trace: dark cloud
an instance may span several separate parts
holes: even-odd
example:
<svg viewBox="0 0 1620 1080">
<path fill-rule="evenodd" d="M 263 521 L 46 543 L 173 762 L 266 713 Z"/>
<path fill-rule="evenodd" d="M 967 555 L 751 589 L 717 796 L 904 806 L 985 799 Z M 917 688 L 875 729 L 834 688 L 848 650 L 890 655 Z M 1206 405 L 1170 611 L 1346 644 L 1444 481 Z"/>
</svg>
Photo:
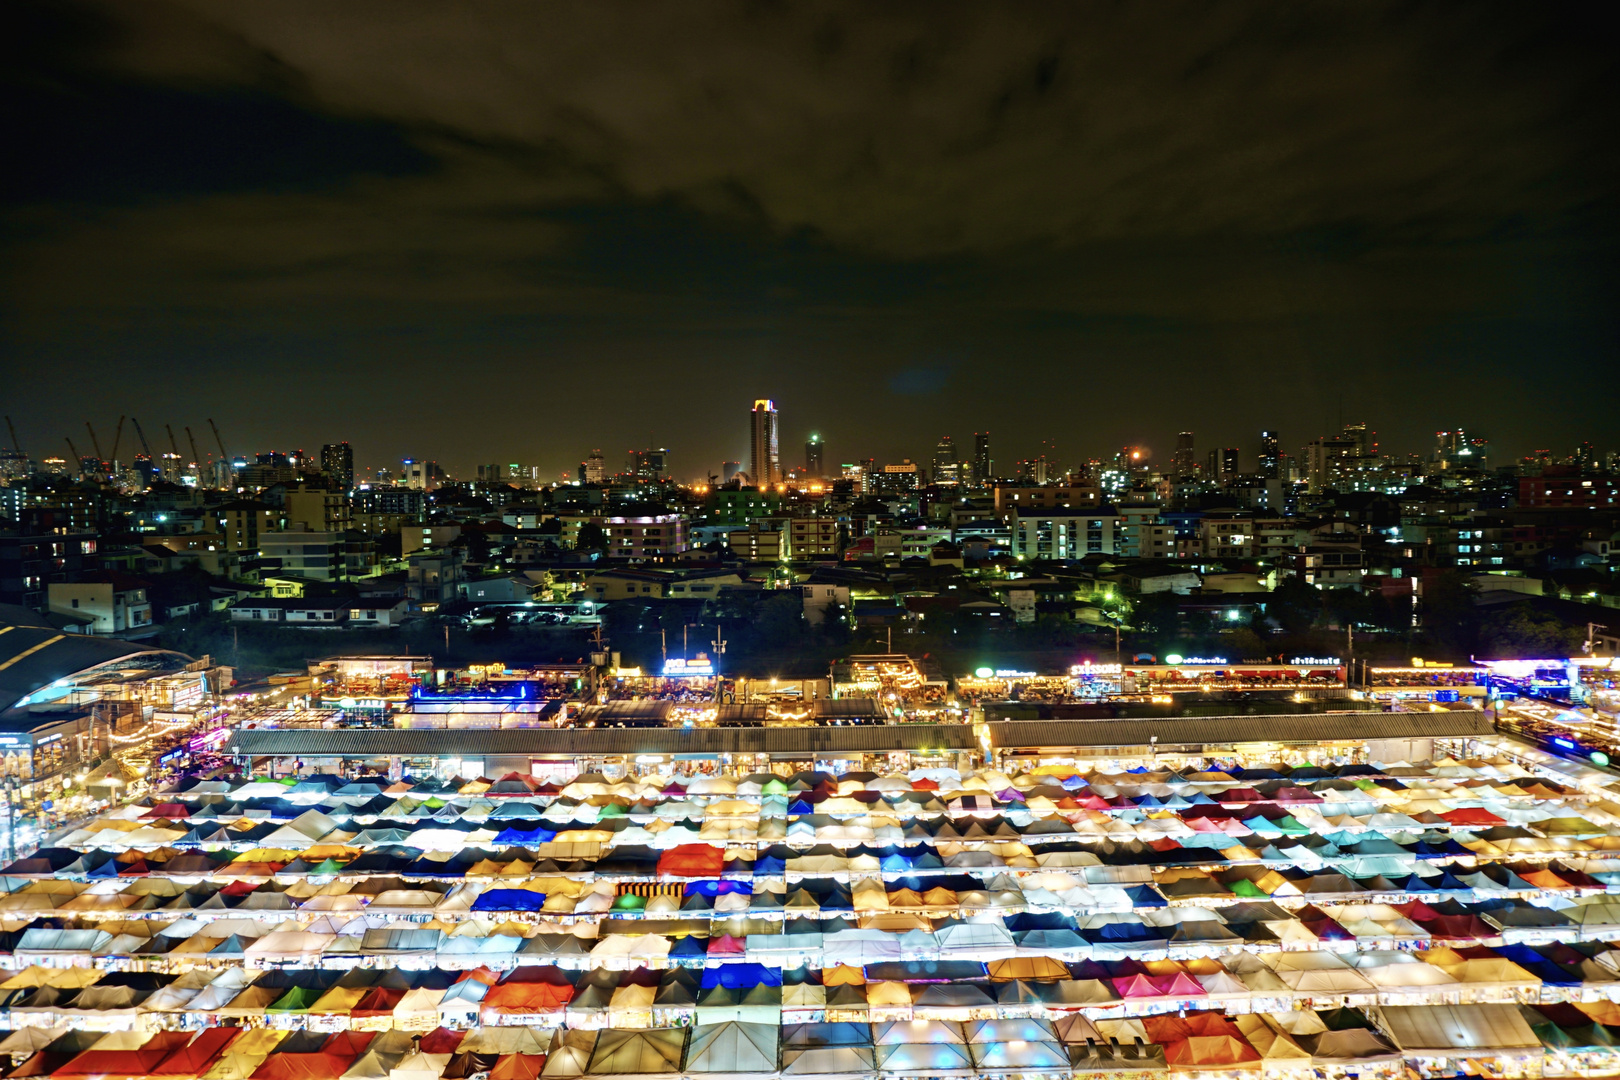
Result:
<svg viewBox="0 0 1620 1080">
<path fill-rule="evenodd" d="M 916 454 L 946 427 L 994 427 L 1031 446 L 1048 431 L 1088 454 L 1191 424 L 1226 442 L 1266 423 L 1303 442 L 1350 409 L 1411 443 L 1433 427 L 1475 423 L 1514 443 L 1620 437 L 1613 411 L 1579 385 L 1603 375 L 1614 347 L 1616 124 L 1608 99 L 1616 55 L 1584 8 L 1494 4 L 631 4 L 541 8 L 525 3 L 121 3 L 16 7 L 4 108 L 9 145 L 30 148 L 6 179 L 4 349 L 47 434 L 85 408 L 154 412 L 139 397 L 232 414 L 232 398 L 339 371 L 346 400 L 283 416 L 241 407 L 234 428 L 259 442 L 350 436 L 384 454 L 437 453 L 463 468 L 487 457 L 529 457 L 563 467 L 587 446 L 656 437 L 693 464 L 739 453 L 744 435 L 713 424 L 759 394 L 784 399 L 789 425 L 824 430 L 836 454 Z M 86 370 L 88 402 L 57 406 L 51 377 L 65 363 Z M 424 410 L 421 386 L 520 386 Z M 614 406 L 566 413 L 546 406 L 582 396 Z M 155 363 L 179 380 L 131 373 Z"/>
</svg>

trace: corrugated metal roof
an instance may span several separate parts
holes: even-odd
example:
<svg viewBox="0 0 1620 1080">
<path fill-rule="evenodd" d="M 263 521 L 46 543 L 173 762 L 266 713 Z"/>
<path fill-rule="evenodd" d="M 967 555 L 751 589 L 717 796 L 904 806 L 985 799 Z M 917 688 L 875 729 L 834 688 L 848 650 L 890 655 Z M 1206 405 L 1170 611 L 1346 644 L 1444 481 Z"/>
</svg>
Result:
<svg viewBox="0 0 1620 1080">
<path fill-rule="evenodd" d="M 993 746 L 1003 749 L 1080 746 L 1142 746 L 1156 735 L 1159 745 L 1204 745 L 1243 742 L 1302 742 L 1491 735 L 1495 729 L 1482 713 L 1475 711 L 1451 711 L 1440 713 L 1375 713 L 1369 712 L 1114 720 L 1005 721 L 989 724 Z"/>
<path fill-rule="evenodd" d="M 971 728 L 965 725 L 865 725 L 848 727 L 569 729 L 456 730 L 369 728 L 337 729 L 252 729 L 235 731 L 231 744 L 233 752 L 251 756 L 468 757 L 542 755 L 567 755 L 768 753 L 772 754 L 877 753 L 893 750 L 970 750 L 978 747 Z"/>
<path fill-rule="evenodd" d="M 716 707 L 716 721 L 721 722 L 762 722 L 766 719 L 767 707 L 764 703 L 743 703 L 741 704 L 723 704 Z"/>
<path fill-rule="evenodd" d="M 633 701 L 611 701 L 601 705 L 589 705 L 582 708 L 579 714 L 582 720 L 588 722 L 609 722 L 621 720 L 647 720 L 666 721 L 673 711 L 674 703 L 668 700 L 637 700 Z"/>
<path fill-rule="evenodd" d="M 814 701 L 812 707 L 814 716 L 818 718 L 876 718 L 884 715 L 878 700 L 870 698 L 822 698 Z"/>
</svg>

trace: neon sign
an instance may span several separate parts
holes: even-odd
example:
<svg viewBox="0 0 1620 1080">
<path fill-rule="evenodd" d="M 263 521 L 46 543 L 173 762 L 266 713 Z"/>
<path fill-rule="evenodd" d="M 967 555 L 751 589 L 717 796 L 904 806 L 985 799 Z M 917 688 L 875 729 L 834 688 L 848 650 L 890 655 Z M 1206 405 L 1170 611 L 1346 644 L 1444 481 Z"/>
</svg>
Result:
<svg viewBox="0 0 1620 1080">
<path fill-rule="evenodd" d="M 1122 673 L 1123 667 L 1120 663 L 1102 664 L 1085 663 L 1070 666 L 1069 672 L 1070 676 L 1077 678 L 1092 676 L 1117 675 Z"/>
<path fill-rule="evenodd" d="M 685 659 L 679 658 L 666 659 L 663 670 L 663 676 L 671 678 L 712 676 L 714 672 L 713 662 L 706 658 Z"/>
<path fill-rule="evenodd" d="M 1316 657 L 1304 656 L 1290 658 L 1288 662 L 1291 666 L 1319 666 L 1336 667 L 1342 665 L 1339 657 Z"/>
</svg>

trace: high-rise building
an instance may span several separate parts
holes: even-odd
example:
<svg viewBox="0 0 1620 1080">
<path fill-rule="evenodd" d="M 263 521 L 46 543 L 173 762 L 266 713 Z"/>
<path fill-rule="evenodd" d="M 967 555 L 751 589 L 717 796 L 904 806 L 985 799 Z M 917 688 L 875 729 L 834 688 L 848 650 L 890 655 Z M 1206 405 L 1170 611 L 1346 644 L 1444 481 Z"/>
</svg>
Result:
<svg viewBox="0 0 1620 1080">
<path fill-rule="evenodd" d="M 477 478 L 479 482 L 488 483 L 497 483 L 503 481 L 503 470 L 499 464 L 486 464 L 477 466 Z"/>
<path fill-rule="evenodd" d="M 1372 435 L 1364 422 L 1345 426 L 1338 436 L 1321 436 L 1305 447 L 1307 491 L 1314 494 L 1329 488 L 1341 491 L 1360 490 L 1366 476 L 1377 464 L 1376 443 L 1371 442 Z"/>
<path fill-rule="evenodd" d="M 751 412 L 750 465 L 750 478 L 756 487 L 779 484 L 782 478 L 779 453 L 779 415 L 772 399 L 756 399 Z"/>
<path fill-rule="evenodd" d="M 1462 429 L 1437 432 L 1433 461 L 1443 469 L 1471 468 L 1484 469 L 1487 463 L 1488 440 L 1481 437 L 1471 437 Z"/>
<path fill-rule="evenodd" d="M 732 460 L 722 462 L 721 480 L 723 484 L 730 484 L 741 470 L 741 462 Z"/>
<path fill-rule="evenodd" d="M 1279 479 L 1281 456 L 1279 435 L 1273 430 L 1263 430 L 1260 434 L 1260 451 L 1258 457 L 1258 474 L 1265 479 Z"/>
<path fill-rule="evenodd" d="M 1176 479 L 1187 479 L 1195 476 L 1197 470 L 1194 433 L 1190 431 L 1183 431 L 1177 434 L 1176 447 L 1172 457 L 1171 472 Z"/>
<path fill-rule="evenodd" d="M 818 433 L 812 433 L 806 443 L 805 450 L 805 469 L 808 476 L 812 478 L 821 478 L 824 474 L 824 446 Z"/>
<path fill-rule="evenodd" d="M 405 459 L 402 464 L 402 477 L 405 486 L 414 490 L 429 492 L 437 490 L 446 478 L 441 467 L 434 461 L 420 461 L 412 459 Z"/>
<path fill-rule="evenodd" d="M 638 480 L 655 482 L 668 477 L 667 459 L 668 451 L 664 448 L 651 448 L 631 452 L 630 463 L 632 475 Z"/>
<path fill-rule="evenodd" d="M 1239 449 L 1234 447 L 1211 449 L 1208 456 L 1208 479 L 1217 483 L 1225 483 L 1239 475 Z"/>
<path fill-rule="evenodd" d="M 974 439 L 973 475 L 974 482 L 981 486 L 987 486 L 994 478 L 990 447 L 990 432 L 975 432 Z"/>
<path fill-rule="evenodd" d="M 843 463 L 840 467 L 840 479 L 850 482 L 852 494 L 866 494 L 868 470 L 864 463 Z"/>
<path fill-rule="evenodd" d="M 932 482 L 937 485 L 954 487 L 963 484 L 963 463 L 959 461 L 953 436 L 947 434 L 941 437 L 936 446 L 932 466 Z"/>
<path fill-rule="evenodd" d="M 871 475 L 872 487 L 876 493 L 893 495 L 914 492 L 919 488 L 919 467 L 909 459 L 904 459 L 898 464 L 886 464 L 882 470 Z"/>
<path fill-rule="evenodd" d="M 600 449 L 593 449 L 579 467 L 578 475 L 581 482 L 592 484 L 601 484 L 605 478 L 604 458 Z"/>
</svg>

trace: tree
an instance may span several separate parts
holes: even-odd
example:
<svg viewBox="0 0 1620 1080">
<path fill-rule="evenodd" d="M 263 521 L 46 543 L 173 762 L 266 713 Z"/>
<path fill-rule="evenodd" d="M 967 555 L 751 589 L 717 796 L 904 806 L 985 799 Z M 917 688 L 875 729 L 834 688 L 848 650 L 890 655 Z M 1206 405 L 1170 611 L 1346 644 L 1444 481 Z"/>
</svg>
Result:
<svg viewBox="0 0 1620 1080">
<path fill-rule="evenodd" d="M 609 538 L 605 529 L 599 524 L 595 522 L 586 522 L 581 525 L 577 535 L 575 546 L 576 550 L 585 550 L 604 551 L 608 548 Z"/>
<path fill-rule="evenodd" d="M 804 626 L 803 605 L 801 598 L 797 594 L 781 593 L 765 600 L 759 605 L 755 624 L 760 645 L 767 648 L 781 648 L 790 645 L 800 637 Z"/>
<path fill-rule="evenodd" d="M 1174 592 L 1158 592 L 1140 597 L 1132 606 L 1129 627 L 1137 632 L 1156 638 L 1169 638 L 1180 630 L 1180 598 Z"/>
<path fill-rule="evenodd" d="M 1585 636 L 1584 627 L 1567 626 L 1555 616 L 1534 610 L 1527 604 L 1515 604 L 1507 608 L 1495 611 L 1483 620 L 1480 630 L 1480 644 L 1488 656 L 1500 659 L 1562 657 L 1579 655 Z"/>
<path fill-rule="evenodd" d="M 1478 639 L 1480 616 L 1475 603 L 1476 587 L 1471 577 L 1452 569 L 1424 582 L 1420 615 L 1423 632 L 1430 641 L 1459 655 L 1472 654 Z"/>
<path fill-rule="evenodd" d="M 1298 635 L 1308 632 L 1313 626 L 1322 610 L 1321 591 L 1298 575 L 1291 575 L 1282 579 L 1268 597 L 1265 606 L 1266 614 L 1272 618 L 1290 635 Z"/>
</svg>

